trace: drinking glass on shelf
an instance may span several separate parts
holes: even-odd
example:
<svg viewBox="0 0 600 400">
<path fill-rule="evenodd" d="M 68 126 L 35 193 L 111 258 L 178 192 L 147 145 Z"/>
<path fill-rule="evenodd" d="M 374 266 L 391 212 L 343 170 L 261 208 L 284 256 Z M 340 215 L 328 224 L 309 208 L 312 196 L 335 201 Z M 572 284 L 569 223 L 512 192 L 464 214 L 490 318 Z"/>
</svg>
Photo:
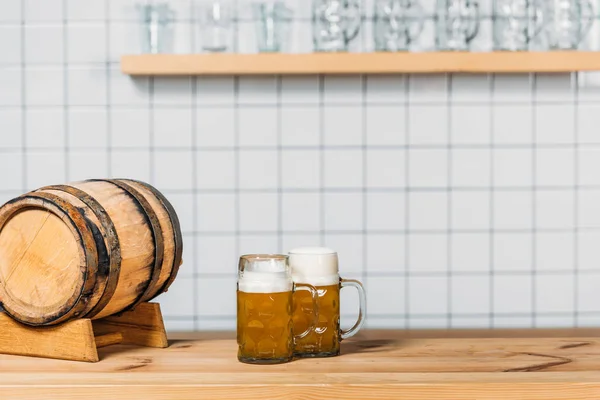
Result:
<svg viewBox="0 0 600 400">
<path fill-rule="evenodd" d="M 436 37 L 436 45 L 439 50 L 462 51 L 468 51 L 470 42 L 477 36 L 479 29 L 479 6 L 477 0 L 437 0 Z"/>
<path fill-rule="evenodd" d="M 229 3 L 223 1 L 216 0 L 203 3 L 200 8 L 200 24 L 202 48 L 206 51 L 213 52 L 225 52 L 229 47 L 231 42 L 232 28 L 232 23 L 231 8 Z"/>
<path fill-rule="evenodd" d="M 288 26 L 292 16 L 292 11 L 281 1 L 269 2 L 254 3 L 252 6 L 253 15 L 256 25 L 257 43 L 259 52 L 280 52 L 286 43 L 288 36 Z"/>
<path fill-rule="evenodd" d="M 146 53 L 155 54 L 173 52 L 173 28 L 172 24 L 174 17 L 173 11 L 166 2 L 141 2 L 136 4 L 136 8 L 138 12 L 141 29 L 141 49 L 142 53 Z"/>
<path fill-rule="evenodd" d="M 493 17 L 494 21 L 493 32 L 494 47 L 496 50 L 517 51 L 527 50 L 532 39 L 539 34 L 543 26 L 543 12 L 541 0 L 496 0 L 494 4 Z"/>
<path fill-rule="evenodd" d="M 328 52 L 347 51 L 349 43 L 356 37 L 359 31 L 361 22 L 360 8 L 360 4 L 359 0 L 313 0 L 312 18 L 313 30 L 313 39 L 315 51 L 324 52 Z"/>
<path fill-rule="evenodd" d="M 411 43 L 419 36 L 422 31 L 424 22 L 424 10 L 418 0 L 376 0 L 374 10 L 374 38 L 376 51 L 404 51 L 408 50 Z"/>
<path fill-rule="evenodd" d="M 546 21 L 544 31 L 547 42 L 550 49 L 561 50 L 572 50 L 577 49 L 580 44 L 588 33 L 592 25 L 595 16 L 593 3 L 589 0 L 554 0 L 552 1 L 546 1 L 544 5 L 544 13 Z"/>
</svg>

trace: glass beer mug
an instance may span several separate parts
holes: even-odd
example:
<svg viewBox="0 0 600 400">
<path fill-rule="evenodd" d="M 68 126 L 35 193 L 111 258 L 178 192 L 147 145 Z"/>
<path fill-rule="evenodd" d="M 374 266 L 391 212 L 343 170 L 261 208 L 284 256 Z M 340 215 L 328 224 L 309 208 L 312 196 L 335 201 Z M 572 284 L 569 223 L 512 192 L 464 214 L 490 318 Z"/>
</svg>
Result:
<svg viewBox="0 0 600 400">
<path fill-rule="evenodd" d="M 376 0 L 374 10 L 374 38 L 376 51 L 404 51 L 408 50 L 411 43 L 419 36 L 422 31 L 425 17 L 423 8 L 418 0 Z"/>
<path fill-rule="evenodd" d="M 294 336 L 294 329 L 292 321 L 293 295 L 299 289 L 304 289 L 309 293 L 308 297 L 312 307 L 318 308 L 317 301 L 318 297 L 317 290 L 310 284 L 294 284 L 290 272 L 287 255 L 243 255 L 239 261 L 237 292 L 237 328 L 238 360 L 245 363 L 260 364 L 274 364 L 287 362 L 292 360 L 296 341 L 308 335 L 315 327 L 316 317 L 309 321 L 304 331 Z"/>
<path fill-rule="evenodd" d="M 340 51 L 347 51 L 350 41 L 356 37 L 359 31 L 361 22 L 360 9 L 360 3 L 356 0 L 313 0 L 313 13 L 312 17 L 313 31 L 313 39 L 315 51 L 333 52 Z"/>
<path fill-rule="evenodd" d="M 295 346 L 295 355 L 301 357 L 326 357 L 340 355 L 340 341 L 349 338 L 358 332 L 363 325 L 366 312 L 366 298 L 364 289 L 361 283 L 355 280 L 340 279 L 338 265 L 338 256 L 336 252 L 327 248 L 309 247 L 295 249 L 289 252 L 289 259 L 293 279 L 296 284 L 310 284 L 316 286 L 318 293 L 318 310 L 313 307 L 311 298 L 305 292 L 295 292 L 294 297 L 293 323 L 295 332 L 305 332 L 309 330 L 309 334 L 297 339 Z M 348 330 L 340 330 L 340 289 L 348 286 L 356 288 L 359 295 L 359 316 L 353 327 Z M 316 326 L 310 327 L 316 317 Z"/>
<path fill-rule="evenodd" d="M 539 34 L 543 26 L 543 13 L 541 1 L 535 0 L 496 0 L 494 3 L 494 25 L 493 29 L 494 39 L 494 47 L 496 50 L 515 51 L 521 51 L 528 50 L 530 41 Z"/>
<path fill-rule="evenodd" d="M 557 50 L 572 50 L 577 49 L 580 44 L 588 33 L 593 23 L 594 17 L 594 6 L 590 0 L 554 0 L 545 2 L 544 15 L 546 20 L 545 27 L 545 33 L 549 48 Z"/>
<path fill-rule="evenodd" d="M 477 0 L 437 0 L 436 37 L 436 45 L 439 50 L 464 51 L 468 51 L 470 42 L 477 36 L 479 29 L 479 6 Z"/>
</svg>

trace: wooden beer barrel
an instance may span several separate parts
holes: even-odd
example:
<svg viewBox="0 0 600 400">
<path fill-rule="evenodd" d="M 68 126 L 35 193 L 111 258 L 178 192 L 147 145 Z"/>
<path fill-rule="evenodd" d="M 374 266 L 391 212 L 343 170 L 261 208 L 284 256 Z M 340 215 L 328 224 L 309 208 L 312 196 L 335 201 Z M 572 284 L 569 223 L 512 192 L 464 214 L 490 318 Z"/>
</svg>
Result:
<svg viewBox="0 0 600 400">
<path fill-rule="evenodd" d="M 0 208 L 0 304 L 10 316 L 23 323 L 36 326 L 56 324 L 76 318 L 96 319 L 132 309 L 141 302 L 147 301 L 166 291 L 175 278 L 182 261 L 182 237 L 179 221 L 173 207 L 159 191 L 146 183 L 121 179 L 117 180 L 95 180 L 45 187 L 13 199 Z"/>
</svg>

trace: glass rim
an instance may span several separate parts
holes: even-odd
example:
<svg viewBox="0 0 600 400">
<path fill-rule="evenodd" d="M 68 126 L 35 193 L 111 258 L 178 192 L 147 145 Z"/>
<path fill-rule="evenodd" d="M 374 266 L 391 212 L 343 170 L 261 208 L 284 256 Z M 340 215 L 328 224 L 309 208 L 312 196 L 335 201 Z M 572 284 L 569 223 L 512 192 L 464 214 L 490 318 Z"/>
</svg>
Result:
<svg viewBox="0 0 600 400">
<path fill-rule="evenodd" d="M 273 254 L 263 253 L 259 253 L 257 254 L 245 254 L 240 256 L 240 261 L 245 260 L 243 261 L 265 260 L 286 260 L 289 258 L 288 255 L 282 254 Z"/>
<path fill-rule="evenodd" d="M 288 255 L 299 255 L 320 256 L 326 256 L 337 255 L 338 253 L 337 251 L 330 249 L 328 250 L 332 250 L 330 252 L 326 252 L 314 253 L 303 251 L 298 251 L 303 249 L 301 248 L 297 248 L 299 249 L 293 249 L 288 252 Z"/>
</svg>

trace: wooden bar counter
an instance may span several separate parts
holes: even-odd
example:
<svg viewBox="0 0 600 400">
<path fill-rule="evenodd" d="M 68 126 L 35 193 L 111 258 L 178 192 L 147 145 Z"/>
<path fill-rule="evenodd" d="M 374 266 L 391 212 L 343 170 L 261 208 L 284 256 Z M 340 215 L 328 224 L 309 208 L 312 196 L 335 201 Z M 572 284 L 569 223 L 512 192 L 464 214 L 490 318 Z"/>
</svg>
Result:
<svg viewBox="0 0 600 400">
<path fill-rule="evenodd" d="M 426 331 L 366 331 L 343 343 L 341 357 L 325 359 L 305 359 L 282 365 L 268 366 L 245 365 L 237 362 L 234 332 L 171 335 L 170 348 L 157 349 L 118 345 L 100 349 L 100 362 L 94 364 L 4 355 L 0 355 L 0 400 L 71 399 L 114 399 L 125 400 L 134 398 L 175 400 L 182 399 L 388 399 L 459 400 L 478 399 L 563 400 L 600 399 L 600 329 L 568 329 L 564 330 Z"/>
</svg>

